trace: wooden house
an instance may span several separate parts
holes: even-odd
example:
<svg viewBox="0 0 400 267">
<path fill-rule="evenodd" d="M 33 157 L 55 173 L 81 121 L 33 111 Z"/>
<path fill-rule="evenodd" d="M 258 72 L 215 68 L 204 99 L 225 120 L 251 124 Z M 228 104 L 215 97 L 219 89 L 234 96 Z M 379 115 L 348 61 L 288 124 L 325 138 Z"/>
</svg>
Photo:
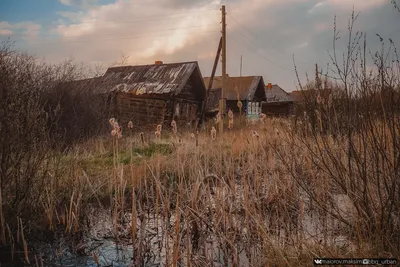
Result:
<svg viewBox="0 0 400 267">
<path fill-rule="evenodd" d="M 265 100 L 265 85 L 262 76 L 250 76 L 236 77 L 226 76 L 226 88 L 224 93 L 226 100 L 226 110 L 231 109 L 235 113 L 239 113 L 239 109 L 237 105 L 239 99 L 243 103 L 242 112 L 244 115 L 247 101 L 261 102 Z M 222 88 L 222 76 L 218 76 L 214 78 L 212 85 L 212 90 L 217 90 L 218 88 Z M 208 84 L 210 80 L 210 77 L 204 77 L 204 83 Z M 214 94 L 218 94 L 217 92 Z"/>
<path fill-rule="evenodd" d="M 206 103 L 205 110 L 205 114 L 206 118 L 214 117 L 218 112 L 219 110 L 219 100 L 221 96 L 221 93 L 222 89 L 220 88 L 213 88 L 215 89 L 211 89 L 208 93 L 208 97 Z"/>
<path fill-rule="evenodd" d="M 265 87 L 266 100 L 262 104 L 262 112 L 267 115 L 278 116 L 286 116 L 290 115 L 293 111 L 294 102 L 293 97 L 279 86 L 275 84 L 270 87 L 272 88 Z"/>
<path fill-rule="evenodd" d="M 164 64 L 160 61 L 155 64 L 150 65 L 130 66 L 112 67 L 107 70 L 103 77 L 103 85 L 100 90 L 112 94 L 112 102 L 114 117 L 119 121 L 124 124 L 131 120 L 136 127 L 142 127 L 146 126 L 155 128 L 156 125 L 161 124 L 168 127 L 173 119 L 181 126 L 195 123 L 199 117 L 206 92 L 201 73 L 197 62 L 189 62 Z"/>
</svg>

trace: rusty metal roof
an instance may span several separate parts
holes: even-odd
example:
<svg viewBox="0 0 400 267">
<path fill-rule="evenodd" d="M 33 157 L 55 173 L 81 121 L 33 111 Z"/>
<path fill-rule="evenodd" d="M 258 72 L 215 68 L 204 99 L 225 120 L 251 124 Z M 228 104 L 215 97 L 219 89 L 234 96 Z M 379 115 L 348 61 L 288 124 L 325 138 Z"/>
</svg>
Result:
<svg viewBox="0 0 400 267">
<path fill-rule="evenodd" d="M 227 100 L 238 100 L 238 94 L 241 101 L 248 100 L 264 100 L 265 98 L 264 88 L 265 86 L 262 76 L 252 76 L 234 77 L 228 76 L 226 79 L 226 89 L 224 93 Z M 222 86 L 222 76 L 218 76 L 213 79 L 212 89 L 221 88 Z M 210 80 L 210 77 L 204 77 L 204 83 L 208 84 Z"/>
<path fill-rule="evenodd" d="M 265 87 L 266 101 L 266 103 L 272 103 L 289 102 L 293 102 L 293 98 L 290 94 L 285 91 L 279 86 L 275 84 L 270 88 Z"/>
<path fill-rule="evenodd" d="M 178 95 L 184 88 L 190 78 L 197 90 L 200 90 L 201 95 L 205 97 L 205 88 L 199 67 L 197 62 L 185 62 L 183 63 L 155 64 L 149 65 L 130 66 L 112 67 L 107 70 L 103 77 L 105 85 L 102 89 L 109 92 L 114 91 L 119 91 L 138 95 L 147 94 L 163 94 Z"/>
</svg>

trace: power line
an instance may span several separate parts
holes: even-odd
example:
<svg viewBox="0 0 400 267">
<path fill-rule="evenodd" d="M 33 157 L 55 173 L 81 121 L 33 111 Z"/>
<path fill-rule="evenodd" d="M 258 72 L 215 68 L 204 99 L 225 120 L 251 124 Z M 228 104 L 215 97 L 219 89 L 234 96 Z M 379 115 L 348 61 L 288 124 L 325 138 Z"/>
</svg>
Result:
<svg viewBox="0 0 400 267">
<path fill-rule="evenodd" d="M 258 52 L 257 51 L 257 50 L 245 43 L 239 38 L 234 36 L 234 35 L 229 36 L 236 40 L 239 44 L 240 45 L 248 51 L 253 54 L 263 58 L 271 64 L 279 67 L 283 69 L 284 70 L 292 72 L 292 70 L 273 61 L 262 54 Z"/>
<path fill-rule="evenodd" d="M 292 71 L 294 70 L 281 65 L 280 64 L 275 62 L 263 55 L 259 53 L 256 53 L 259 55 L 264 58 L 271 63 L 276 65 L 282 68 L 283 69 Z M 231 29 L 233 34 L 234 32 L 237 36 L 240 35 L 244 37 L 246 41 L 248 41 L 248 38 L 243 34 L 237 30 L 230 28 L 230 31 Z M 296 61 L 296 67 L 298 68 L 299 66 L 304 69 L 306 70 L 310 68 L 303 65 L 299 65 L 298 62 L 300 61 Z M 250 43 L 250 45 L 247 42 L 245 46 L 250 47 L 251 50 L 249 50 L 250 52 L 255 53 L 257 52 L 252 51 L 255 49 L 249 46 L 254 45 L 252 44 L 254 43 Z M 278 53 L 284 56 L 286 56 L 281 53 Z M 260 42 L 257 44 L 261 44 Z"/>
<path fill-rule="evenodd" d="M 198 28 L 204 27 L 204 25 L 199 25 L 195 26 L 183 27 L 177 28 L 161 29 L 149 31 L 147 31 L 147 33 L 160 32 L 164 32 L 181 30 L 185 29 Z M 118 37 L 122 36 L 123 37 L 128 35 L 125 33 L 117 33 L 115 34 L 100 34 L 92 35 L 91 37 L 114 37 Z M 76 40 L 85 36 L 71 37 L 66 37 L 58 36 L 60 37 L 46 38 L 43 40 L 50 40 L 48 41 L 55 40 L 56 40 L 61 37 L 64 39 L 62 40 Z M 144 35 L 143 37 L 150 36 L 148 35 Z M 98 38 L 99 40 L 104 38 Z"/>
<path fill-rule="evenodd" d="M 59 40 L 54 40 L 47 42 L 30 42 L 33 44 L 40 44 L 59 43 L 69 43 L 90 42 L 97 41 L 118 40 L 122 40 L 139 39 L 143 39 L 155 37 L 159 36 L 160 37 L 166 37 L 172 35 L 169 33 L 166 35 L 155 35 L 135 36 L 128 36 L 128 35 L 111 38 L 99 38 L 85 39 Z M 182 32 L 182 34 L 186 35 L 199 34 L 198 32 Z M 202 34 L 207 33 L 207 35 L 213 33 L 215 34 L 220 32 L 215 31 L 206 31 L 202 32 Z"/>
<path fill-rule="evenodd" d="M 165 20 L 187 17 L 192 13 L 196 12 L 200 14 L 197 15 L 202 15 L 202 16 L 206 15 L 204 14 L 199 13 L 199 10 L 183 13 L 178 13 L 167 16 L 163 16 L 159 17 L 160 16 L 154 17 L 155 16 L 149 17 L 151 16 L 141 17 L 136 18 L 133 20 L 126 20 L 118 21 L 118 24 L 123 24 L 128 23 L 128 24 L 132 23 L 145 22 L 151 22 Z M 84 21 L 76 23 L 71 23 L 71 25 L 79 25 L 84 24 L 82 25 L 89 24 L 94 24 L 101 25 L 110 24 L 110 22 L 104 22 L 96 20 L 92 20 L 94 21 Z M 214 15 L 213 13 L 217 11 L 218 10 L 212 9 L 207 9 L 205 13 L 210 13 L 207 15 Z"/>
<path fill-rule="evenodd" d="M 233 17 L 234 16 L 228 15 L 237 25 L 243 29 L 248 32 L 252 35 L 252 36 L 253 37 L 248 39 L 252 39 L 256 41 L 260 44 L 262 43 L 257 39 L 262 39 L 261 35 L 258 34 L 253 31 L 247 27 L 245 26 Z M 281 54 L 283 56 L 288 56 L 274 49 L 271 50 L 273 50 L 279 54 Z M 307 65 L 310 64 L 303 61 L 297 61 Z M 262 44 L 264 48 L 265 45 L 266 44 Z M 303 66 L 303 68 L 309 68 L 304 66 Z"/>
<path fill-rule="evenodd" d="M 247 44 L 243 43 L 240 39 L 241 38 L 236 38 L 236 37 L 231 35 L 231 37 L 232 37 L 236 40 L 243 45 L 244 45 L 244 49 L 245 48 L 252 53 L 256 54 L 261 57 L 263 58 L 270 63 L 279 67 L 284 70 L 288 71 L 293 72 L 293 70 L 286 67 L 272 60 L 260 53 L 255 49 Z M 237 34 L 236 33 L 236 31 L 231 28 L 229 29 Z"/>
<path fill-rule="evenodd" d="M 260 38 L 262 37 L 257 35 L 259 34 L 257 34 L 255 33 L 247 27 L 246 27 L 233 17 L 234 16 L 228 15 L 234 22 L 242 28 L 249 32 L 251 34 L 255 36 L 258 36 Z"/>
</svg>

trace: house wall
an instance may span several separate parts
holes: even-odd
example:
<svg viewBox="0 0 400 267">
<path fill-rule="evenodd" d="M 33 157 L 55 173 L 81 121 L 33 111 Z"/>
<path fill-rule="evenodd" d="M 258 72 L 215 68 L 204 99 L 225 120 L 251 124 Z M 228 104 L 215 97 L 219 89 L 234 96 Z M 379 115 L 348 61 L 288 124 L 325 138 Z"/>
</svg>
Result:
<svg viewBox="0 0 400 267">
<path fill-rule="evenodd" d="M 193 81 L 194 77 L 193 73 L 182 90 L 172 101 L 168 103 L 167 109 L 166 120 L 169 125 L 173 118 L 177 123 L 178 127 L 182 128 L 183 127 L 187 128 L 189 123 L 193 126 L 195 125 L 197 119 L 199 118 L 203 103 L 205 95 L 197 85 Z"/>
<path fill-rule="evenodd" d="M 201 103 L 183 99 L 164 99 L 147 97 L 143 95 L 139 96 L 127 93 L 118 93 L 116 99 L 116 107 L 115 116 L 117 120 L 121 125 L 126 127 L 127 124 L 131 119 L 135 127 L 146 129 L 156 129 L 157 124 L 162 124 L 165 130 L 166 129 L 170 128 L 171 122 L 174 118 L 179 127 L 187 126 L 189 123 L 193 123 L 196 121 Z"/>
<path fill-rule="evenodd" d="M 177 122 L 178 127 L 184 127 L 188 126 L 188 123 L 194 124 L 198 117 L 201 106 L 201 101 L 200 103 L 192 101 L 184 100 L 180 99 L 176 99 L 171 101 L 167 104 L 166 114 L 165 118 L 167 127 L 173 119 Z"/>
<path fill-rule="evenodd" d="M 227 100 L 226 102 L 227 108 L 227 112 L 230 108 L 231 109 L 233 113 L 240 113 L 240 111 L 237 105 L 238 100 Z M 242 101 L 243 106 L 242 109 L 242 114 L 245 114 L 245 111 L 246 101 Z"/>
<path fill-rule="evenodd" d="M 265 101 L 262 105 L 262 112 L 267 115 L 274 116 L 289 116 L 293 111 L 293 102 L 277 103 L 265 103 Z"/>
<path fill-rule="evenodd" d="M 162 124 L 164 120 L 166 111 L 167 104 L 165 100 L 161 99 L 154 99 L 150 98 L 138 97 L 135 95 L 127 93 L 118 93 L 116 100 L 116 118 L 118 122 L 120 122 L 122 126 L 126 126 L 130 119 L 136 127 L 153 126 L 154 130 L 157 124 Z"/>
<path fill-rule="evenodd" d="M 202 89 L 197 85 L 193 82 L 193 74 L 188 80 L 181 91 L 177 96 L 176 94 L 176 98 L 181 99 L 197 102 L 200 102 L 204 100 L 205 96 L 205 92 L 202 92 Z"/>
<path fill-rule="evenodd" d="M 190 123 L 195 124 L 201 110 L 204 96 L 204 92 L 193 84 L 192 77 L 190 77 L 178 95 L 174 95 L 172 92 L 168 94 L 145 94 L 139 95 L 123 92 L 118 92 L 116 96 L 115 111 L 115 117 L 122 125 L 126 125 L 131 119 L 135 127 L 144 128 L 155 129 L 158 124 L 164 125 L 164 129 L 167 129 L 171 127 L 171 121 L 174 119 L 177 123 L 179 128 L 186 126 Z"/>
</svg>

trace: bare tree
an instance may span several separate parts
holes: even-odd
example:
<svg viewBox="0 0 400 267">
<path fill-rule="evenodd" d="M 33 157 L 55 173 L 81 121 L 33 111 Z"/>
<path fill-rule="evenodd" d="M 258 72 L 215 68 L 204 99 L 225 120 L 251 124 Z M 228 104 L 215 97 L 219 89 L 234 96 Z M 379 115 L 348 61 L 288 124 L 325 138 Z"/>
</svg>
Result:
<svg viewBox="0 0 400 267">
<path fill-rule="evenodd" d="M 333 51 L 329 68 L 325 75 L 317 69 L 315 82 L 309 85 L 315 93 L 303 92 L 306 96 L 304 104 L 307 114 L 296 115 L 305 123 L 297 126 L 304 134 L 299 136 L 304 148 L 312 155 L 309 159 L 318 170 L 319 178 L 315 180 L 315 172 L 304 169 L 304 159 L 283 159 L 302 189 L 320 213 L 336 220 L 348 233 L 359 232 L 358 236 L 353 236 L 359 244 L 366 241 L 371 243 L 379 250 L 399 252 L 400 186 L 399 178 L 400 146 L 398 135 L 400 128 L 400 67 L 396 47 L 391 39 L 387 45 L 383 38 L 378 35 L 382 45 L 381 50 L 371 54 L 370 60 L 367 56 L 368 50 L 365 33 L 355 32 L 356 13 L 353 11 L 348 27 L 348 38 L 346 42 L 346 52 L 342 55 L 337 55 L 337 44 L 340 38 L 334 21 Z M 350 199 L 355 211 L 352 215 L 344 216 L 335 200 L 338 195 L 344 195 Z M 373 62 L 375 66 L 374 71 L 367 72 L 367 61 Z M 333 94 L 330 80 L 334 82 L 339 93 Z M 326 185 L 326 191 L 320 191 L 321 183 Z M 325 82 L 321 82 L 320 76 L 325 77 Z"/>
</svg>

